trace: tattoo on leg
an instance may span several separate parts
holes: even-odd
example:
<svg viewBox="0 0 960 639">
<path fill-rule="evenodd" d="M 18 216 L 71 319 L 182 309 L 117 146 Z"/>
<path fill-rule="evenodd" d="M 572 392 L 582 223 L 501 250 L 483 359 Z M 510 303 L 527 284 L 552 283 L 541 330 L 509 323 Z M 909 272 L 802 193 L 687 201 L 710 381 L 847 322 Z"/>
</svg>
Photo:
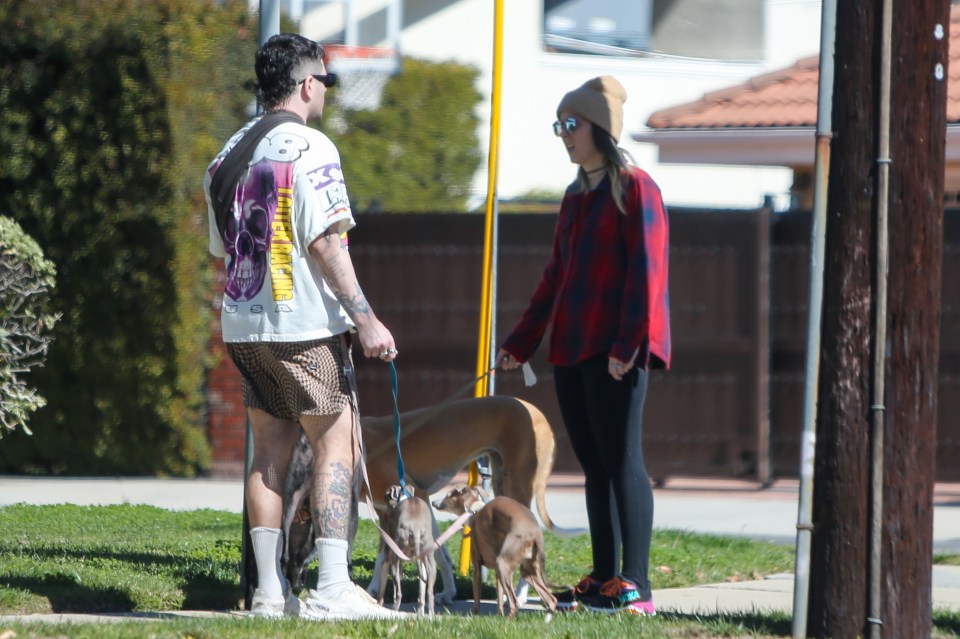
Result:
<svg viewBox="0 0 960 639">
<path fill-rule="evenodd" d="M 324 472 L 317 475 L 314 485 L 314 493 L 312 502 L 315 506 L 314 521 L 317 526 L 317 536 L 334 539 L 340 539 L 350 541 L 351 515 L 353 511 L 353 496 L 352 487 L 353 483 L 350 471 L 344 464 L 336 463 L 327 467 Z"/>
</svg>

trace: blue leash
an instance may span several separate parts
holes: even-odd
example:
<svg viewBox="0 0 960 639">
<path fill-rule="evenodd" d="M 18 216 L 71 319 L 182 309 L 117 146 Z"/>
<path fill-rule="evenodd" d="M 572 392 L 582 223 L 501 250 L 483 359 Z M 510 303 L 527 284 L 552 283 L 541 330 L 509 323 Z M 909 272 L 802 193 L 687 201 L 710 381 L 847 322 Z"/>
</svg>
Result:
<svg viewBox="0 0 960 639">
<path fill-rule="evenodd" d="M 394 360 L 389 362 L 394 409 L 395 442 L 397 453 L 398 482 L 402 495 L 401 500 L 413 496 L 407 489 L 405 481 L 405 471 L 401 451 L 401 420 L 398 402 L 398 378 Z M 458 390 L 433 410 L 437 410 L 445 404 L 455 399 L 475 385 L 481 379 L 496 372 L 496 366 L 488 370 Z"/>
<path fill-rule="evenodd" d="M 404 497 L 400 499 L 413 496 L 408 492 L 405 482 L 405 471 L 401 451 L 401 421 L 398 403 L 398 378 L 394 361 L 389 362 L 392 392 L 394 404 L 394 419 L 397 460 L 398 482 Z"/>
</svg>

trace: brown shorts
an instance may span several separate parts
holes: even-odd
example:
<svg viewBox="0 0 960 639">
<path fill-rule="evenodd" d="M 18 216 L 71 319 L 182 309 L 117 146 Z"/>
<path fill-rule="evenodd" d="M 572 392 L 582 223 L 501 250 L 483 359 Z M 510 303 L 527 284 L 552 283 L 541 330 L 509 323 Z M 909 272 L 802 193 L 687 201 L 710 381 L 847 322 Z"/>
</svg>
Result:
<svg viewBox="0 0 960 639">
<path fill-rule="evenodd" d="M 345 357 L 350 358 L 349 350 L 340 344 L 345 337 L 339 335 L 306 342 L 280 342 L 226 343 L 227 352 L 241 373 L 243 402 L 246 407 L 260 409 L 274 416 L 295 421 L 302 415 L 336 415 L 347 409 L 351 402 L 350 386 L 344 371 Z"/>
</svg>

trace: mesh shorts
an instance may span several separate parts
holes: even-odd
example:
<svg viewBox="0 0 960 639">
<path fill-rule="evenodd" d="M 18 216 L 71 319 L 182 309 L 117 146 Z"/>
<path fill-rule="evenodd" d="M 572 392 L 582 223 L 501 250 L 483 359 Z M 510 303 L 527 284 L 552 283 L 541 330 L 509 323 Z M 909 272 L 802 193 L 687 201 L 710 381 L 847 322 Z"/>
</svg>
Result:
<svg viewBox="0 0 960 639">
<path fill-rule="evenodd" d="M 344 371 L 345 357 L 350 358 L 349 350 L 341 345 L 342 335 L 306 342 L 282 342 L 226 343 L 227 352 L 241 373 L 243 402 L 245 407 L 261 409 L 274 416 L 295 421 L 302 415 L 336 415 L 347 409 L 351 402 L 350 386 Z"/>
</svg>

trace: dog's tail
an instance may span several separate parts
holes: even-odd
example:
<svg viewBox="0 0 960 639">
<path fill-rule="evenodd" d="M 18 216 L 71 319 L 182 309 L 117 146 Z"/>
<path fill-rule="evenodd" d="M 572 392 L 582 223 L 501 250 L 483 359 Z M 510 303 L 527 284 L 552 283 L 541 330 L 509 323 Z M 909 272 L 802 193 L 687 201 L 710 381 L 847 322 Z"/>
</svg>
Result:
<svg viewBox="0 0 960 639">
<path fill-rule="evenodd" d="M 539 409 L 523 400 L 519 400 L 525 405 L 532 420 L 536 422 L 533 429 L 536 442 L 538 466 L 535 473 L 533 485 L 535 502 L 539 516 L 545 527 L 554 533 L 566 537 L 571 537 L 588 533 L 587 529 L 577 528 L 560 528 L 552 520 L 547 510 L 545 496 L 548 482 L 554 466 L 556 451 L 556 444 L 552 429 L 546 418 Z"/>
</svg>

